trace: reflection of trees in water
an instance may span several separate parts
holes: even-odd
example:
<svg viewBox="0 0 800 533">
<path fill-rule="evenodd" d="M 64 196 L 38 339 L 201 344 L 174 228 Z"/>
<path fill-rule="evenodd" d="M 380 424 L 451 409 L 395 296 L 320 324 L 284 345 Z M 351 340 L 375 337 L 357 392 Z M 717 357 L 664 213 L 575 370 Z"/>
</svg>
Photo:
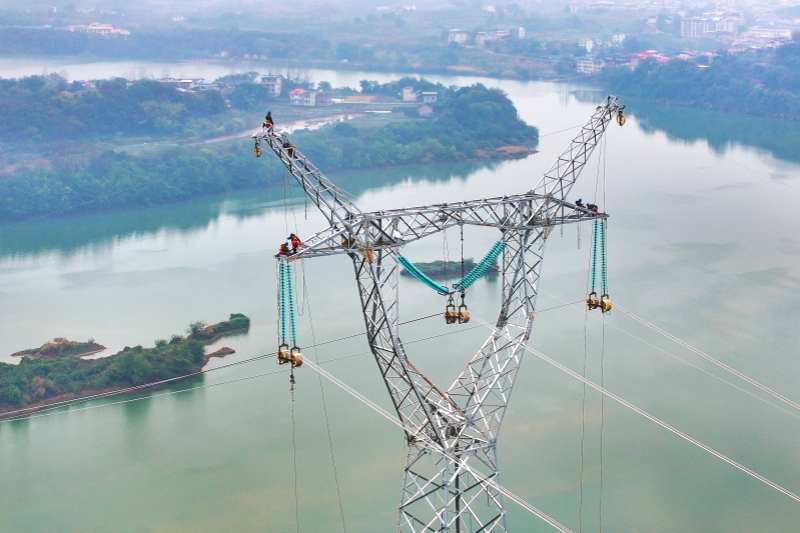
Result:
<svg viewBox="0 0 800 533">
<path fill-rule="evenodd" d="M 637 120 L 645 133 L 652 134 L 658 129 L 677 139 L 692 142 L 704 139 L 715 152 L 722 154 L 732 145 L 738 145 L 766 150 L 777 158 L 800 163 L 800 152 L 796 149 L 800 142 L 800 132 L 796 123 L 770 118 L 764 118 L 724 112 L 665 106 L 628 101 L 628 110 Z"/>
<path fill-rule="evenodd" d="M 203 230 L 213 222 L 227 218 L 246 220 L 260 216 L 272 209 L 283 208 L 283 194 L 281 186 L 244 190 L 194 199 L 175 204 L 39 220 L 4 229 L 0 233 L 0 255 L 4 258 L 28 258 L 42 253 L 55 252 L 68 256 L 110 249 L 120 241 L 153 239 L 159 232 L 188 234 Z M 454 179 L 465 180 L 480 169 L 495 169 L 501 161 L 480 161 L 420 166 L 404 166 L 343 172 L 331 175 L 332 179 L 349 193 L 358 196 L 369 190 L 407 181 L 416 182 L 444 182 Z M 303 194 L 299 186 L 293 181 L 292 198 L 302 206 Z"/>
</svg>

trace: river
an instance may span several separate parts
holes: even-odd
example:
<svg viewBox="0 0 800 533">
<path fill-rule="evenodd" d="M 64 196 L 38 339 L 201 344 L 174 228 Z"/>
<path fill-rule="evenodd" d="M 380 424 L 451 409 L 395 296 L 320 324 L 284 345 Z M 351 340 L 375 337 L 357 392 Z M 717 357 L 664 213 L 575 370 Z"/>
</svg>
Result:
<svg viewBox="0 0 800 533">
<path fill-rule="evenodd" d="M 751 119 L 714 114 L 698 116 L 679 109 L 630 106 L 627 126 L 610 125 L 603 155 L 596 151 L 571 195 L 585 200 L 600 196 L 609 214 L 609 285 L 613 301 L 787 395 L 796 396 L 800 339 L 797 310 L 800 305 L 800 168 L 797 158 L 751 138 Z M 0 425 L 0 532 L 282 532 L 295 530 L 292 418 L 287 377 L 271 358 L 213 372 L 163 391 L 114 399 L 147 399 L 112 405 L 97 400 L 51 416 Z M 305 206 L 297 190 L 245 190 L 163 207 L 37 221 L 0 229 L 0 358 L 59 336 L 82 340 L 91 337 L 115 350 L 180 333 L 195 319 L 217 322 L 238 311 L 253 318 L 249 335 L 223 339 L 213 346 L 232 346 L 237 354 L 209 363 L 212 368 L 270 352 L 276 348 L 276 280 L 273 254 L 290 230 L 306 236 L 325 225 L 320 215 Z M 603 382 L 610 390 L 793 491 L 800 492 L 799 420 L 676 359 L 733 381 L 701 359 L 614 311 L 601 322 L 575 304 L 539 314 L 530 345 L 580 373 L 586 356 L 588 378 Z M 800 505 L 630 411 L 589 391 L 587 395 L 582 531 L 598 532 L 601 417 L 603 442 L 603 529 L 616 532 L 784 532 L 798 529 Z M 299 370 L 294 410 L 300 532 L 339 531 L 341 522 L 321 393 L 323 389 L 348 533 L 390 531 L 395 522 L 403 452 L 401 431 L 309 371 Z M 530 355 L 523 364 L 499 443 L 505 485 L 573 530 L 579 531 L 583 387 L 577 381 Z M 367 211 L 529 191 L 571 138 L 574 130 L 542 136 L 538 154 L 515 161 L 392 168 L 332 175 Z M 339 257 L 306 261 L 296 276 L 307 288 L 299 319 L 301 346 L 348 336 L 363 330 L 351 264 Z M 507 91 L 525 120 L 546 135 L 585 122 L 603 95 L 585 88 L 549 83 L 429 76 L 446 84 L 484 83 Z M 436 382 L 446 387 L 486 336 L 486 330 L 447 326 L 438 317 L 402 327 L 405 342 L 460 329 L 465 331 L 408 345 L 411 359 Z M 538 309 L 585 298 L 590 227 L 554 230 L 547 248 Z M 304 351 L 307 357 L 340 360 L 326 364 L 329 371 L 388 408 L 387 394 L 362 336 Z M 18 63 L 2 60 L 0 76 L 66 69 L 71 76 L 88 77 L 150 71 L 185 76 L 217 76 L 207 65 L 84 64 Z M 413 280 L 402 278 L 400 307 L 403 321 L 442 311 L 443 300 Z M 418 262 L 459 256 L 457 232 L 409 245 L 403 253 Z M 473 314 L 490 320 L 497 311 L 500 283 L 488 277 L 475 284 L 468 297 Z M 393 75 L 305 70 L 308 79 L 352 86 L 365 77 L 385 82 Z M 491 230 L 468 229 L 465 255 L 480 259 L 499 236 Z M 509 530 L 546 533 L 550 527 L 509 503 Z M 717 119 L 729 126 L 717 139 L 705 140 L 702 126 Z M 774 144 L 795 135 L 791 126 L 773 123 L 769 137 Z"/>
</svg>

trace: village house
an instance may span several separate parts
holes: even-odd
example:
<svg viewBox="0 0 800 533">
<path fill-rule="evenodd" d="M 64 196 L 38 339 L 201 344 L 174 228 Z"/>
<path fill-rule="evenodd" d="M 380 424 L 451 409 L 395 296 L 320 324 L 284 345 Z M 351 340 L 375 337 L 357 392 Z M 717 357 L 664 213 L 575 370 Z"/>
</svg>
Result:
<svg viewBox="0 0 800 533">
<path fill-rule="evenodd" d="M 290 104 L 292 105 L 305 106 L 325 106 L 330 105 L 333 103 L 330 95 L 320 91 L 311 91 L 299 88 L 289 92 Z"/>
<path fill-rule="evenodd" d="M 271 97 L 277 97 L 281 94 L 282 88 L 282 76 L 278 75 L 265 75 L 260 78 L 260 82 L 267 90 Z"/>
</svg>

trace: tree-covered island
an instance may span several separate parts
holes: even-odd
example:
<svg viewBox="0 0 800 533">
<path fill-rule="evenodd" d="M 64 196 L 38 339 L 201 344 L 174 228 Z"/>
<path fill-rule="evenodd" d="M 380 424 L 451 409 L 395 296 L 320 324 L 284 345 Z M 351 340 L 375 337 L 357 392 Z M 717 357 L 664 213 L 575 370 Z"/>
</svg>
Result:
<svg viewBox="0 0 800 533">
<path fill-rule="evenodd" d="M 239 79 L 225 98 L 211 91 L 193 95 L 151 80 L 128 82 L 122 79 L 99 81 L 89 87 L 52 76 L 0 81 L 0 114 L 8 118 L 0 124 L 0 221 L 20 220 L 56 212 L 71 213 L 157 205 L 230 190 L 281 185 L 283 173 L 278 161 L 253 158 L 250 141 L 203 142 L 204 137 L 242 131 L 259 123 L 266 108 L 271 108 L 279 129 L 298 109 L 271 98 L 262 85 Z M 386 112 L 291 135 L 291 141 L 325 172 L 409 164 L 467 160 L 516 158 L 531 153 L 538 139 L 538 131 L 520 119 L 512 102 L 501 91 L 478 84 L 463 88 L 447 87 L 410 77 L 389 83 L 362 82 L 362 93 L 390 97 Z M 418 105 L 403 105 L 397 96 L 407 83 L 420 90 L 434 90 L 438 96 L 421 117 Z M 328 113 L 352 113 L 360 108 L 330 106 Z"/>
<path fill-rule="evenodd" d="M 204 346 L 223 335 L 249 329 L 250 319 L 242 314 L 231 314 L 229 320 L 208 326 L 201 321 L 192 323 L 184 336 L 176 334 L 167 339 L 156 340 L 152 349 L 140 346 L 126 347 L 117 354 L 97 359 L 83 359 L 80 355 L 87 355 L 86 348 L 101 347 L 94 342 L 80 343 L 59 339 L 42 347 L 13 354 L 22 357 L 19 364 L 0 363 L 0 414 L 24 407 L 36 407 L 57 401 L 68 400 L 103 392 L 107 392 L 184 376 L 199 372 L 211 356 L 223 356 L 234 351 L 224 348 L 206 355 Z"/>
</svg>

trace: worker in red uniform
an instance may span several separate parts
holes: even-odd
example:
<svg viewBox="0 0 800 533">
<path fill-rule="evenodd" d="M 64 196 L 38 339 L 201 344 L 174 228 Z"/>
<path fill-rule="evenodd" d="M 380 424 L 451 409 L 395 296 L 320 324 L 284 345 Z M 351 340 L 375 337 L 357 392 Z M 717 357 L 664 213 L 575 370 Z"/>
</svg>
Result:
<svg viewBox="0 0 800 533">
<path fill-rule="evenodd" d="M 292 254 L 293 253 L 289 246 L 289 242 L 288 241 L 286 242 L 280 246 L 279 253 L 281 255 L 285 255 L 287 256 Z"/>
<path fill-rule="evenodd" d="M 287 140 L 283 143 L 283 148 L 287 150 L 288 157 L 293 160 L 295 150 L 292 144 Z"/>
<path fill-rule="evenodd" d="M 292 248 L 292 253 L 297 253 L 302 246 L 303 244 L 299 237 L 297 236 L 293 233 L 292 232 L 288 238 Z"/>
</svg>

